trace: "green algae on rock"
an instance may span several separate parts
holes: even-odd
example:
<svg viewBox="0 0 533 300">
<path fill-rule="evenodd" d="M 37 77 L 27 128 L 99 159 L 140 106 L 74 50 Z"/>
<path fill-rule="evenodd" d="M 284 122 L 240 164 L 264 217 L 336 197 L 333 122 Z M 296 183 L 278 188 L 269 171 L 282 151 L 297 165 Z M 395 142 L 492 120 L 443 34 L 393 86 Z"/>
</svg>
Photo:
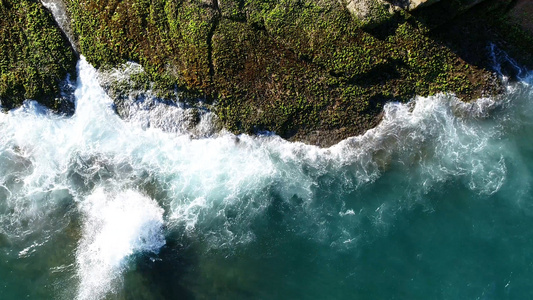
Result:
<svg viewBox="0 0 533 300">
<path fill-rule="evenodd" d="M 375 0 L 371 11 L 363 18 L 359 18 L 347 9 L 348 2 L 333 0 L 316 1 L 302 0 L 230 0 L 222 2 L 207 0 L 175 0 L 153 1 L 146 0 L 108 1 L 75 0 L 67 2 L 74 29 L 79 38 L 81 51 L 91 63 L 98 67 L 111 67 L 128 60 L 141 63 L 152 81 L 162 90 L 179 90 L 182 99 L 200 98 L 216 104 L 216 112 L 227 128 L 236 133 L 247 132 L 273 131 L 285 138 L 327 146 L 351 135 L 359 134 L 377 124 L 382 106 L 386 101 L 407 101 L 415 95 L 428 95 L 440 92 L 454 92 L 466 100 L 479 96 L 493 84 L 488 71 L 468 64 L 446 47 L 426 36 L 428 29 L 406 12 L 391 8 L 391 4 Z"/>
<path fill-rule="evenodd" d="M 19 106 L 26 99 L 34 99 L 55 110 L 62 110 L 62 106 L 68 103 L 59 98 L 59 85 L 68 73 L 74 72 L 77 58 L 67 39 L 58 28 L 51 14 L 37 0 L 1 0 L 0 5 L 0 42 L 0 101 L 3 109 L 8 109 Z"/>
<path fill-rule="evenodd" d="M 450 46 L 458 35 L 451 32 L 451 37 L 438 32 L 447 24 L 462 23 L 451 19 L 472 7 L 486 6 L 488 11 L 505 11 L 512 1 L 488 0 L 420 1 L 368 0 L 225 0 L 73 0 L 63 2 L 67 9 L 76 45 L 89 62 L 99 68 L 109 69 L 128 61 L 139 62 L 146 72 L 136 85 L 152 89 L 158 97 L 193 102 L 199 99 L 210 104 L 225 127 L 235 133 L 273 131 L 285 138 L 325 146 L 331 145 L 346 137 L 362 133 L 379 122 L 383 104 L 388 101 L 407 101 L 416 95 L 430 95 L 441 92 L 452 92 L 464 100 L 496 93 L 500 86 L 486 64 L 471 61 L 461 50 L 461 46 Z M 50 16 L 37 1 L 25 0 L 16 4 L 11 0 L 3 0 L 0 7 L 9 17 L 0 22 L 23 29 L 24 35 L 14 35 L 5 31 L 2 46 L 2 74 L 0 89 L 5 108 L 18 106 L 24 98 L 45 98 L 57 92 L 57 81 L 73 66 L 74 56 Z M 490 25 L 501 35 L 514 35 L 519 49 L 526 49 L 531 43 L 518 26 L 505 26 L 512 22 L 503 14 Z M 118 86 L 107 86 L 108 90 L 119 99 L 129 92 Z M 29 18 L 42 15 L 42 20 L 28 23 Z M 36 48 L 35 52 L 23 51 L 21 47 Z M 61 46 L 71 52 L 60 56 Z M 55 51 L 41 52 L 43 45 Z M 53 107 L 58 105 L 42 100 L 44 104 Z M 30 34 L 31 40 L 21 37 Z M 43 72 L 47 67 L 53 72 Z M 476 24 L 485 20 L 475 19 Z"/>
</svg>

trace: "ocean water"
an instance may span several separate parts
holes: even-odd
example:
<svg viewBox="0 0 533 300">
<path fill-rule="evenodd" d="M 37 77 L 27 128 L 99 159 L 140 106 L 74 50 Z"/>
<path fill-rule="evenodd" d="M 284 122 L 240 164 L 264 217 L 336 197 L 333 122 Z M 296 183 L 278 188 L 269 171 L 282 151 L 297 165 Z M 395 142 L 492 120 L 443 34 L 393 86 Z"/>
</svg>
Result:
<svg viewBox="0 0 533 300">
<path fill-rule="evenodd" d="M 133 104 L 125 120 L 116 115 L 112 102 L 100 86 L 97 72 L 82 58 L 78 64 L 79 77 L 71 83 L 76 99 L 76 112 L 72 117 L 57 116 L 29 100 L 23 107 L 0 115 L 0 299 L 470 299 L 528 299 L 533 297 L 533 77 L 522 71 L 517 82 L 508 82 L 505 95 L 463 103 L 450 94 L 415 98 L 409 104 L 387 103 L 382 123 L 362 136 L 352 137 L 326 149 L 285 141 L 273 134 L 255 137 L 213 130 L 217 118 L 208 112 L 193 112 L 185 106 L 157 103 Z M 191 113 L 197 114 L 198 124 L 187 123 Z"/>
</svg>

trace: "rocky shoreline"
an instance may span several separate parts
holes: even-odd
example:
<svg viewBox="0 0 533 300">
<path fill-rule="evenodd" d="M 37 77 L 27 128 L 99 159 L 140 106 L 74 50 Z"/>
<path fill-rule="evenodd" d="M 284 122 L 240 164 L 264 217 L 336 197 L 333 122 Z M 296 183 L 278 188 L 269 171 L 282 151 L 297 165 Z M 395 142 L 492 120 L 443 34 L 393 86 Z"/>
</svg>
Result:
<svg viewBox="0 0 533 300">
<path fill-rule="evenodd" d="M 501 92 L 500 82 L 491 68 L 489 44 L 493 43 L 526 66 L 533 66 L 533 30 L 530 15 L 533 9 L 529 1 L 493 0 L 435 1 L 333 0 L 316 1 L 300 0 L 127 0 L 77 0 L 73 1 L 47 0 L 46 3 L 59 2 L 66 8 L 68 37 L 62 33 L 51 14 L 36 0 L 0 0 L 0 12 L 8 18 L 1 19 L 0 86 L 0 99 L 3 109 L 18 107 L 24 99 L 34 99 L 58 111 L 64 110 L 66 101 L 59 96 L 59 84 L 68 72 L 75 73 L 76 49 L 92 64 L 102 70 L 108 70 L 129 61 L 140 62 L 145 72 L 129 81 L 136 88 L 150 88 L 159 98 L 184 101 L 193 106 L 199 102 L 210 105 L 225 128 L 235 133 L 275 132 L 285 139 L 323 146 L 329 146 L 347 137 L 360 134 L 378 124 L 384 103 L 391 101 L 405 102 L 417 95 L 425 96 L 441 92 L 452 92 L 465 101 Z M 130 87 L 108 85 L 107 89 L 119 105 Z M 501 71 L 512 77 L 513 69 Z"/>
</svg>

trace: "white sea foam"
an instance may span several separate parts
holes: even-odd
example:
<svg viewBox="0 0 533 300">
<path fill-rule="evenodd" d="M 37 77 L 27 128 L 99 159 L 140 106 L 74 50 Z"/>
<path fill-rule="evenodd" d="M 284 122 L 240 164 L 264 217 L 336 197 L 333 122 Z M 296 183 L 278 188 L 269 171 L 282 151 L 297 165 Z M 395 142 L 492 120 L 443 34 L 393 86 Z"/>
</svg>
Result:
<svg viewBox="0 0 533 300">
<path fill-rule="evenodd" d="M 79 299 L 96 299 L 104 297 L 120 279 L 130 256 L 137 252 L 155 252 L 165 243 L 161 227 L 205 242 L 207 248 L 231 248 L 257 240 L 258 230 L 270 215 L 299 235 L 340 247 L 355 247 L 363 233 L 360 228 L 366 219 L 381 231 L 393 222 L 398 212 L 423 199 L 424 195 L 452 180 L 482 196 L 497 193 L 506 179 L 510 157 L 514 150 L 500 140 L 502 136 L 533 120 L 532 89 L 525 83 L 513 85 L 503 99 L 484 98 L 465 104 L 452 95 L 442 94 L 430 97 L 418 97 L 407 104 L 391 103 L 385 105 L 384 119 L 377 127 L 360 136 L 349 138 L 327 149 L 286 141 L 274 135 L 257 137 L 219 133 L 209 138 L 197 138 L 210 135 L 191 134 L 176 114 L 185 113 L 188 108 L 175 106 L 176 110 L 154 109 L 154 115 L 120 119 L 115 113 L 112 102 L 100 85 L 96 71 L 83 58 L 78 65 L 79 78 L 76 84 L 76 112 L 71 118 L 55 116 L 34 102 L 28 101 L 19 109 L 0 115 L 0 196 L 7 200 L 0 202 L 0 230 L 12 239 L 31 237 L 53 218 L 60 219 L 65 210 L 75 209 L 82 217 L 82 231 L 76 258 L 80 282 Z M 399 186 L 389 186 L 403 190 L 408 199 L 360 199 L 354 192 L 363 189 L 389 173 L 403 174 L 395 178 Z M 28 245 L 39 245 L 44 241 L 25 241 L 17 253 L 24 255 L 41 248 Z M 199 132 L 209 133 L 213 123 L 206 117 Z M 151 126 L 157 118 L 163 126 Z"/>
<path fill-rule="evenodd" d="M 160 248 L 165 245 L 165 239 L 163 233 L 163 211 L 154 200 L 131 190 L 119 192 L 106 193 L 102 188 L 98 188 L 81 203 L 81 209 L 84 215 L 83 234 L 77 252 L 78 275 L 80 279 L 78 294 L 78 299 L 101 299 L 112 290 L 126 266 L 127 260 L 132 254 L 142 252 L 158 253 Z"/>
</svg>

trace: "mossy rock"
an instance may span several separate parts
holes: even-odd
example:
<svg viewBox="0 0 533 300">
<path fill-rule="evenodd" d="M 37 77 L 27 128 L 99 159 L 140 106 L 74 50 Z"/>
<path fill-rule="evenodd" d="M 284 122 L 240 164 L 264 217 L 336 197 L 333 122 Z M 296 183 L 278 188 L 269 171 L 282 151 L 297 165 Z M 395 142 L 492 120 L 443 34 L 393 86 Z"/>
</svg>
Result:
<svg viewBox="0 0 533 300">
<path fill-rule="evenodd" d="M 1 0 L 0 5 L 0 56 L 0 100 L 3 109 L 9 109 L 19 106 L 26 99 L 34 99 L 58 111 L 64 103 L 59 97 L 59 83 L 66 78 L 66 74 L 74 72 L 77 59 L 76 54 L 70 46 L 67 39 L 58 28 L 51 14 L 36 0 Z"/>
<path fill-rule="evenodd" d="M 398 11 L 376 19 L 377 23 L 371 26 L 350 14 L 343 3 L 336 0 L 228 0 L 220 3 L 214 0 L 112 0 L 104 1 L 74 0 L 67 2 L 82 53 L 97 67 L 111 67 L 128 60 L 139 62 L 160 89 L 172 91 L 176 88 L 188 98 L 203 98 L 215 104 L 216 112 L 227 128 L 236 133 L 247 132 L 274 131 L 287 139 L 304 141 L 327 146 L 349 136 L 361 133 L 377 124 L 383 105 L 388 101 L 407 101 L 415 95 L 430 95 L 439 92 L 454 92 L 465 100 L 475 98 L 494 87 L 491 72 L 481 67 L 468 64 L 442 42 L 431 37 L 431 28 L 405 11 Z"/>
<path fill-rule="evenodd" d="M 509 12 L 514 7 L 515 1 L 507 0 L 486 0 L 457 18 L 436 27 L 427 34 L 429 38 L 439 41 L 458 55 L 471 65 L 483 68 L 490 69 L 494 63 L 491 51 L 493 45 L 506 52 L 521 65 L 528 67 L 529 69 L 533 68 L 533 34 L 525 30 Z M 515 71 L 513 66 L 503 66 L 502 72 L 512 76 Z M 426 17 L 438 11 L 429 10 L 431 8 L 417 12 L 417 18 L 419 13 Z"/>
<path fill-rule="evenodd" d="M 139 0 L 133 0 L 123 1 L 119 0 L 103 1 L 75 0 L 66 3 L 73 20 L 74 32 L 78 35 L 81 51 L 95 67 L 111 67 L 129 60 L 141 63 L 153 80 L 162 88 L 173 89 L 176 85 L 182 89 L 191 89 L 197 91 L 201 91 L 210 87 L 209 47 L 208 40 L 213 27 L 215 11 L 198 1 L 163 0 L 159 1 Z"/>
</svg>

